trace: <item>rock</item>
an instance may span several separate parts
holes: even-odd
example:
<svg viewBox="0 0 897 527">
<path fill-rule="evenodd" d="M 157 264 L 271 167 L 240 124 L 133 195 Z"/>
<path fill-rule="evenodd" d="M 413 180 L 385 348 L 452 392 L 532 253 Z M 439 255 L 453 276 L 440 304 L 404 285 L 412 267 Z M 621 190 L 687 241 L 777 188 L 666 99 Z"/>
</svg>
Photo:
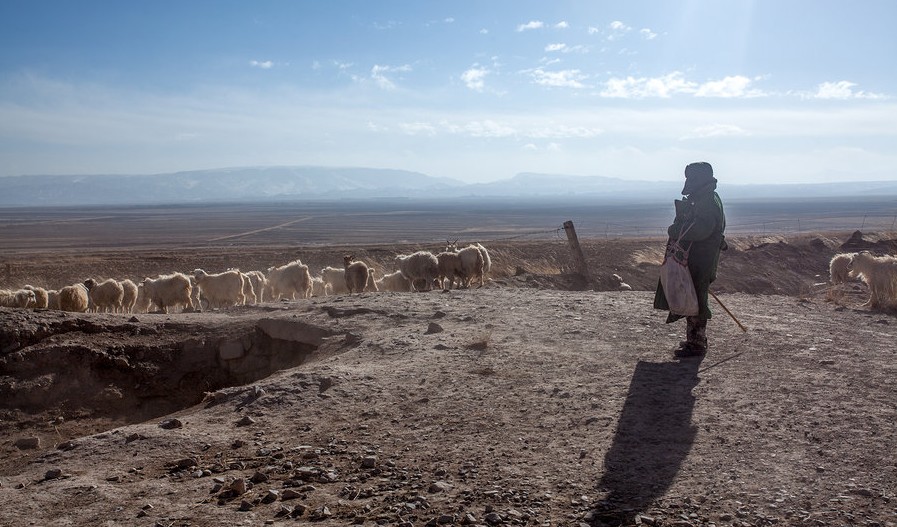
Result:
<svg viewBox="0 0 897 527">
<path fill-rule="evenodd" d="M 139 433 L 133 433 L 128 435 L 125 439 L 126 443 L 130 443 L 134 441 L 138 440 L 142 438 Z"/>
<path fill-rule="evenodd" d="M 305 504 L 297 504 L 293 509 L 290 515 L 292 518 L 296 518 L 305 514 L 307 507 Z"/>
<path fill-rule="evenodd" d="M 278 491 L 273 489 L 269 489 L 265 496 L 261 500 L 262 503 L 267 504 L 277 501 L 279 495 Z"/>
<path fill-rule="evenodd" d="M 257 421 L 251 417 L 247 415 L 245 415 L 235 424 L 238 426 L 247 426 L 255 423 Z"/>
<path fill-rule="evenodd" d="M 73 449 L 77 447 L 78 443 L 72 440 L 70 440 L 59 444 L 57 447 L 58 450 L 68 451 Z"/>
<path fill-rule="evenodd" d="M 231 447 L 235 449 L 240 448 L 246 445 L 246 442 L 242 440 L 238 439 L 234 440 L 231 446 Z"/>
<path fill-rule="evenodd" d="M 324 377 L 320 379 L 319 386 L 319 393 L 322 393 L 334 385 L 334 381 L 332 377 Z"/>
<path fill-rule="evenodd" d="M 47 480 L 56 479 L 62 476 L 62 470 L 58 468 L 54 468 L 49 470 L 45 473 L 45 479 Z"/>
<path fill-rule="evenodd" d="M 450 484 L 443 481 L 438 481 L 431 484 L 428 489 L 429 493 L 434 493 L 447 492 L 453 488 Z"/>
<path fill-rule="evenodd" d="M 330 510 L 327 506 L 322 506 L 312 511 L 309 515 L 309 519 L 312 521 L 321 521 L 329 518 L 332 516 L 332 512 Z"/>
<path fill-rule="evenodd" d="M 621 291 L 631 291 L 632 287 L 628 284 L 624 282 L 621 282 L 617 288 Z"/>
<path fill-rule="evenodd" d="M 41 441 L 39 437 L 24 437 L 26 438 L 21 438 L 15 441 L 14 446 L 21 450 L 36 449 L 40 447 Z"/>
<path fill-rule="evenodd" d="M 240 506 L 238 510 L 242 512 L 251 511 L 254 507 L 254 505 L 250 502 L 246 500 L 242 500 Z"/>
<path fill-rule="evenodd" d="M 198 466 L 198 460 L 194 458 L 184 458 L 171 463 L 176 467 L 181 470 L 185 470 L 194 467 Z"/>
<path fill-rule="evenodd" d="M 478 523 L 476 522 L 476 518 L 473 514 L 469 513 L 467 513 L 462 517 L 461 522 L 464 525 L 472 525 Z"/>
<path fill-rule="evenodd" d="M 493 525 L 497 525 L 503 523 L 501 516 L 495 512 L 491 512 L 485 515 L 484 519 L 488 524 Z"/>
<path fill-rule="evenodd" d="M 247 490 L 246 480 L 242 478 L 236 478 L 231 484 L 229 488 L 232 491 L 238 496 L 245 494 Z"/>
<path fill-rule="evenodd" d="M 444 515 L 440 515 L 437 519 L 437 523 L 440 524 L 451 524 L 455 522 L 455 518 L 453 515 L 443 514 Z"/>
<path fill-rule="evenodd" d="M 365 456 L 362 460 L 361 466 L 366 469 L 373 468 L 377 465 L 378 460 L 376 456 Z"/>
<path fill-rule="evenodd" d="M 301 493 L 293 489 L 285 489 L 281 494 L 281 500 L 289 500 L 298 498 L 302 496 Z"/>
<path fill-rule="evenodd" d="M 133 316 L 127 320 L 132 323 L 137 323 L 141 321 L 136 316 Z"/>
<path fill-rule="evenodd" d="M 268 475 L 258 471 L 256 471 L 250 479 L 251 482 L 256 484 L 265 482 L 269 479 Z"/>
<path fill-rule="evenodd" d="M 434 322 L 430 322 L 426 331 L 425 334 L 431 334 L 440 333 L 444 331 L 444 328 L 440 325 Z"/>
<path fill-rule="evenodd" d="M 171 418 L 173 419 L 168 419 L 160 422 L 159 427 L 163 429 L 173 429 L 182 428 L 183 424 L 180 420 L 176 418 Z"/>
</svg>

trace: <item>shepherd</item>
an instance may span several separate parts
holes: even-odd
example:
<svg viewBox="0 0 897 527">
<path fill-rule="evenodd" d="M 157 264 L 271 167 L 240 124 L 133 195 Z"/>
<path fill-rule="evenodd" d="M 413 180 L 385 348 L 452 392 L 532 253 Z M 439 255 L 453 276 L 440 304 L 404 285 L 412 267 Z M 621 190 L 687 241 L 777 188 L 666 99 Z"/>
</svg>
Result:
<svg viewBox="0 0 897 527">
<path fill-rule="evenodd" d="M 720 252 L 727 249 L 724 233 L 726 224 L 722 201 L 716 192 L 717 180 L 713 175 L 712 166 L 706 162 L 694 162 L 685 167 L 685 185 L 681 192 L 684 198 L 676 201 L 676 214 L 674 222 L 668 229 L 669 241 L 679 239 L 688 253 L 688 268 L 694 284 L 699 310 L 697 315 L 686 317 L 686 338 L 675 351 L 676 357 L 700 357 L 707 353 L 708 347 L 706 332 L 707 322 L 712 316 L 708 301 L 710 285 L 716 278 Z M 669 311 L 670 307 L 662 286 L 658 283 L 654 301 L 654 308 Z M 670 312 L 665 323 L 677 321 L 684 316 Z"/>
</svg>

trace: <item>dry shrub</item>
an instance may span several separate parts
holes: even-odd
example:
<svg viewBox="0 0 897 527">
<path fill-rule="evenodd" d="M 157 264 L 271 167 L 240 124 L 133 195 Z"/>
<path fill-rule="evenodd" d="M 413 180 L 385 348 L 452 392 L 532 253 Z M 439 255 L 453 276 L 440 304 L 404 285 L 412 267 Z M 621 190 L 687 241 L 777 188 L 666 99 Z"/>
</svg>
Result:
<svg viewBox="0 0 897 527">
<path fill-rule="evenodd" d="M 466 349 L 477 351 L 485 351 L 489 346 L 492 333 L 490 329 L 473 334 L 473 340 L 465 345 Z"/>
<path fill-rule="evenodd" d="M 634 251 L 631 256 L 632 263 L 637 266 L 646 265 L 660 265 L 663 261 L 665 253 L 665 247 L 661 246 L 656 247 L 646 248 Z"/>
</svg>

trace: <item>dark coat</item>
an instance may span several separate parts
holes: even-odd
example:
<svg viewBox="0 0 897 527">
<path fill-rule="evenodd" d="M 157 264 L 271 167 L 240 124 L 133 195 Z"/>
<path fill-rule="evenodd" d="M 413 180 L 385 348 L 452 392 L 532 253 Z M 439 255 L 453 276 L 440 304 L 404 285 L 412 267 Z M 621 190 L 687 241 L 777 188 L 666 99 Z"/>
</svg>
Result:
<svg viewBox="0 0 897 527">
<path fill-rule="evenodd" d="M 668 234 L 671 240 L 677 240 L 685 229 L 689 230 L 681 237 L 683 247 L 689 251 L 688 266 L 695 285 L 700 310 L 698 316 L 703 319 L 710 319 L 712 315 L 708 301 L 710 284 L 716 279 L 720 253 L 726 246 L 724 235 L 726 222 L 722 203 L 714 183 L 676 202 L 677 213 L 674 222 L 668 229 Z M 659 282 L 653 303 L 656 309 L 669 310 L 669 305 Z M 681 316 L 670 313 L 667 322 L 678 320 Z"/>
</svg>

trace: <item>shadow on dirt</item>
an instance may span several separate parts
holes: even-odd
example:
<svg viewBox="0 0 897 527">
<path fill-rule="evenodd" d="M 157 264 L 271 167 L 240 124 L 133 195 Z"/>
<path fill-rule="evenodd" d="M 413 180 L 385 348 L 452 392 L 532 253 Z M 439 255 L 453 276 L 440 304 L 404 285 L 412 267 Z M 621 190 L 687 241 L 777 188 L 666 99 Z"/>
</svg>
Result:
<svg viewBox="0 0 897 527">
<path fill-rule="evenodd" d="M 695 400 L 691 390 L 699 383 L 698 372 L 702 359 L 688 359 L 677 362 L 656 363 L 640 361 L 636 366 L 612 443 L 605 457 L 605 472 L 597 486 L 600 491 L 606 492 L 607 497 L 599 508 L 592 512 L 590 524 L 595 525 L 627 525 L 632 523 L 634 516 L 648 507 L 669 488 L 690 451 L 696 436 L 696 427 L 691 423 Z"/>
</svg>

